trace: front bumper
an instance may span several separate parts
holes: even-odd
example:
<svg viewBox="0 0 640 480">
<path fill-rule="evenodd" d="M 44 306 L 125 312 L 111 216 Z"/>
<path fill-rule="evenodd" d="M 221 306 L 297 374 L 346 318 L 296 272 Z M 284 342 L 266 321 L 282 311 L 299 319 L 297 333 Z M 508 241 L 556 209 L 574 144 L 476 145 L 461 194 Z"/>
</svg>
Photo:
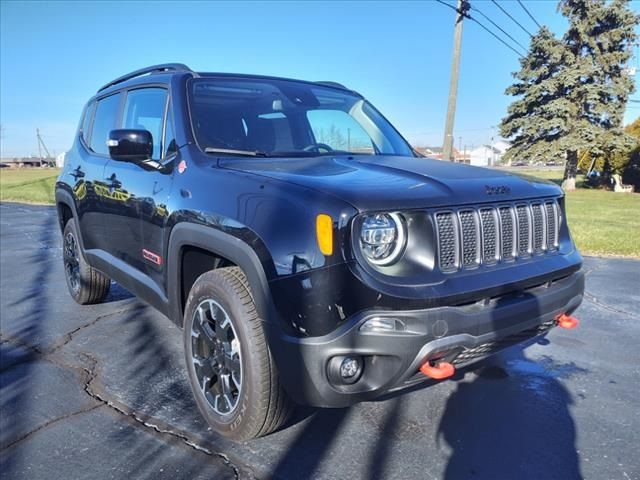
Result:
<svg viewBox="0 0 640 480">
<path fill-rule="evenodd" d="M 322 407 L 345 407 L 360 401 L 374 398 L 390 391 L 405 387 L 428 378 L 418 373 L 419 368 L 426 360 L 444 357 L 456 366 L 465 366 L 508 346 L 542 334 L 555 326 L 555 318 L 562 313 L 571 313 L 581 304 L 584 287 L 584 273 L 579 271 L 566 277 L 519 292 L 460 306 L 451 306 L 409 311 L 365 310 L 348 319 L 334 331 L 324 336 L 301 338 L 270 332 L 270 342 L 279 370 L 281 379 L 289 395 L 299 403 Z M 352 385 L 333 384 L 329 379 L 328 366 L 331 358 L 342 355 L 358 355 L 364 357 L 364 368 L 361 378 Z M 361 325 L 373 317 L 388 317 L 400 320 L 406 326 L 405 331 L 388 333 L 360 332 Z"/>
</svg>

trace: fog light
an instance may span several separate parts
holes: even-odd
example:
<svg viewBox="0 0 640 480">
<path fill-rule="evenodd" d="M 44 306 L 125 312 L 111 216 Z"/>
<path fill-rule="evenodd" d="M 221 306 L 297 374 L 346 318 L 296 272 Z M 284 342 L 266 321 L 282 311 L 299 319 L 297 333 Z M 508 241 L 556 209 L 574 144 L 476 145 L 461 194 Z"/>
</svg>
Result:
<svg viewBox="0 0 640 480">
<path fill-rule="evenodd" d="M 331 358 L 327 366 L 327 372 L 329 381 L 334 385 L 339 387 L 354 384 L 362 378 L 364 369 L 364 361 L 363 357 L 354 355 L 355 356 L 336 356 Z"/>
<path fill-rule="evenodd" d="M 340 375 L 343 382 L 348 384 L 355 383 L 359 378 L 362 372 L 362 361 L 361 357 L 345 357 L 342 361 L 340 367 Z"/>
</svg>

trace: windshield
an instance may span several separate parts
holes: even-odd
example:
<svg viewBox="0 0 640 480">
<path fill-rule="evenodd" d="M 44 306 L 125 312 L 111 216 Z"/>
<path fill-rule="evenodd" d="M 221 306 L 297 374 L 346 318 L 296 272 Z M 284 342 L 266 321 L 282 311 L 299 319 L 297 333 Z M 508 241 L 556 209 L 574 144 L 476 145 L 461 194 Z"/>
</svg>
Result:
<svg viewBox="0 0 640 480">
<path fill-rule="evenodd" d="M 412 149 L 378 111 L 358 95 L 335 88 L 295 81 L 263 79 L 217 78 L 193 78 L 188 85 L 189 99 L 193 129 L 199 146 L 206 152 L 232 155 L 272 156 L 310 156 L 344 154 L 413 156 Z"/>
</svg>

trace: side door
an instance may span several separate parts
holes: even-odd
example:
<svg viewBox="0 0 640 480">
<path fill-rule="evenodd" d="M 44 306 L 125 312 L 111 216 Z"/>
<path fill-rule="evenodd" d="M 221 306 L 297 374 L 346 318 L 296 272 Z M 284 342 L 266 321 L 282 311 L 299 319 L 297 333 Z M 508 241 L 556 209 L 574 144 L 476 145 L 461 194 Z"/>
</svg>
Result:
<svg viewBox="0 0 640 480">
<path fill-rule="evenodd" d="M 121 200 L 126 207 L 119 210 L 117 214 L 111 218 L 108 228 L 113 239 L 113 255 L 122 260 L 129 266 L 151 277 L 157 283 L 154 272 L 163 267 L 162 250 L 155 247 L 155 243 L 149 239 L 149 225 L 163 225 L 167 215 L 166 207 L 172 184 L 172 174 L 144 168 L 133 163 L 118 161 L 110 159 L 105 168 L 105 180 L 116 184 L 121 195 Z M 159 163 L 163 162 L 163 135 L 165 128 L 165 119 L 168 102 L 168 90 L 163 87 L 150 86 L 131 89 L 126 92 L 120 128 L 148 130 L 151 134 L 153 141 L 153 150 L 152 159 Z M 157 236 L 162 236 L 160 231 Z"/>
<path fill-rule="evenodd" d="M 161 289 L 165 290 L 165 277 L 166 261 L 163 257 L 165 245 L 168 240 L 165 235 L 167 223 L 169 216 L 169 199 L 172 191 L 175 168 L 168 168 L 165 172 L 153 170 L 146 172 L 145 181 L 150 187 L 141 210 L 142 248 L 142 254 L 145 260 L 144 271 Z M 174 120 L 171 98 L 168 96 L 164 117 L 161 156 L 160 161 L 165 168 L 177 162 L 178 151 L 175 137 Z"/>
<path fill-rule="evenodd" d="M 70 174 L 74 179 L 74 192 L 79 223 L 85 250 L 108 250 L 109 240 L 104 228 L 105 222 L 103 215 L 104 200 L 108 200 L 109 187 L 104 180 L 104 169 L 109 159 L 107 141 L 109 132 L 117 126 L 119 112 L 123 95 L 119 92 L 93 101 L 88 107 L 83 120 L 81 144 L 78 150 L 78 157 L 69 160 L 78 164 L 69 165 Z"/>
</svg>

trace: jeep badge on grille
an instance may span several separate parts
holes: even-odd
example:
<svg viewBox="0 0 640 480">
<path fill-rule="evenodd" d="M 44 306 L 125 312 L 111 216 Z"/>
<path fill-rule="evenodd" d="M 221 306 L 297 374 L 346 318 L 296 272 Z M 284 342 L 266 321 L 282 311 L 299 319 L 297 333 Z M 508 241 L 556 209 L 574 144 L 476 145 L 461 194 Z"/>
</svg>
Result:
<svg viewBox="0 0 640 480">
<path fill-rule="evenodd" d="M 485 185 L 486 193 L 486 194 L 490 195 L 509 194 L 511 191 L 510 187 L 504 185 L 494 186 L 489 185 Z"/>
</svg>

